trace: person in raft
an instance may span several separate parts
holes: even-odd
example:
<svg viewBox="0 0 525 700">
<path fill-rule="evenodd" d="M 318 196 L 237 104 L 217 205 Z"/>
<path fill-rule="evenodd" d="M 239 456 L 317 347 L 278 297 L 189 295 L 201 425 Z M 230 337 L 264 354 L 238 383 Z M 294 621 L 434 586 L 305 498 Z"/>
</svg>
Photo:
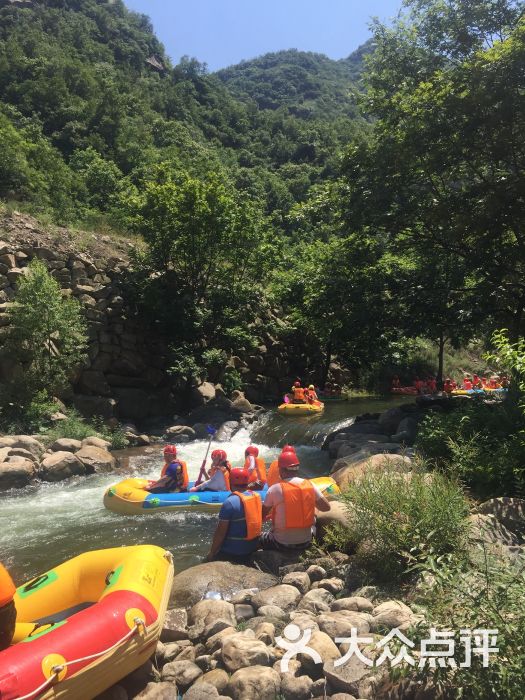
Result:
<svg viewBox="0 0 525 700">
<path fill-rule="evenodd" d="M 0 652 L 10 646 L 15 631 L 16 615 L 16 610 L 14 602 L 14 597 L 16 588 L 11 577 L 5 568 L 0 562 Z"/>
<path fill-rule="evenodd" d="M 310 544 L 314 533 L 315 515 L 315 509 L 325 512 L 330 511 L 330 504 L 317 487 L 308 480 L 298 477 L 299 460 L 295 452 L 288 450 L 279 456 L 278 463 L 281 482 L 269 487 L 263 506 L 263 518 L 270 516 L 272 523 L 271 531 L 261 534 L 260 545 L 263 549 L 272 549 L 285 552 L 290 551 L 305 550 Z"/>
<path fill-rule="evenodd" d="M 306 399 L 309 404 L 314 404 L 314 403 L 319 401 L 317 393 L 316 393 L 314 385 L 309 385 L 307 390 L 306 388 L 305 390 L 305 395 Z"/>
<path fill-rule="evenodd" d="M 305 394 L 305 389 L 301 387 L 300 381 L 295 381 L 293 386 L 291 390 L 292 398 L 292 404 L 302 404 L 306 403 Z"/>
<path fill-rule="evenodd" d="M 264 460 L 259 455 L 259 451 L 256 446 L 250 445 L 245 451 L 245 458 L 244 469 L 249 473 L 249 488 L 253 490 L 262 490 L 267 482 L 266 466 Z"/>
<path fill-rule="evenodd" d="M 262 525 L 262 501 L 260 495 L 248 488 L 250 477 L 247 469 L 233 468 L 230 474 L 231 487 L 233 492 L 221 506 L 218 523 L 214 534 L 210 550 L 206 560 L 226 560 L 246 564 L 251 554 L 258 548 Z"/>
<path fill-rule="evenodd" d="M 230 491 L 230 478 L 231 466 L 227 458 L 227 453 L 221 449 L 216 449 L 211 454 L 212 463 L 208 474 L 204 469 L 206 480 L 197 486 L 193 486 L 188 490 L 193 491 Z"/>
<path fill-rule="evenodd" d="M 164 464 L 161 474 L 161 478 L 146 488 L 147 492 L 154 493 L 182 492 L 187 491 L 189 481 L 187 467 L 184 461 L 177 458 L 177 449 L 175 445 L 166 445 L 163 452 L 164 456 Z"/>
<path fill-rule="evenodd" d="M 270 463 L 267 473 L 267 479 L 268 487 L 272 486 L 277 483 L 281 481 L 280 473 L 279 470 L 278 459 L 276 459 Z M 282 449 L 281 453 L 288 452 L 292 452 L 296 456 L 294 447 L 290 445 L 285 445 Z"/>
</svg>

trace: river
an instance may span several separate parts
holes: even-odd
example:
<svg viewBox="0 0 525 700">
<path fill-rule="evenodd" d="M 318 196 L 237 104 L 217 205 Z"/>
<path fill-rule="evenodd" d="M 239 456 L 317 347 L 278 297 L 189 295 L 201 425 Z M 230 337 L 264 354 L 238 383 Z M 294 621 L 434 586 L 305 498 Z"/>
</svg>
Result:
<svg viewBox="0 0 525 700">
<path fill-rule="evenodd" d="M 199 562 L 207 552 L 216 523 L 216 515 L 192 512 L 162 513 L 145 516 L 121 516 L 107 511 L 102 504 L 102 495 L 109 485 L 129 476 L 158 478 L 162 463 L 161 447 L 157 446 L 124 451 L 118 455 L 123 466 L 116 473 L 92 475 L 54 484 L 40 484 L 15 492 L 0 495 L 0 559 L 11 572 L 17 584 L 87 550 L 146 543 L 159 545 L 173 551 L 176 570 L 180 571 Z M 246 446 L 251 443 L 258 445 L 261 455 L 268 463 L 278 455 L 282 446 L 288 442 L 295 446 L 301 462 L 303 476 L 317 476 L 328 473 L 329 463 L 327 453 L 319 450 L 326 434 L 338 428 L 352 423 L 357 414 L 379 411 L 407 401 L 406 397 L 381 399 L 359 398 L 339 403 L 327 403 L 324 414 L 317 416 L 287 418 L 271 410 L 250 431 L 240 430 L 230 442 L 216 444 L 227 451 L 231 463 L 235 466 L 242 464 Z M 196 477 L 206 449 L 206 442 L 196 441 L 180 446 L 181 457 L 187 461 L 191 479 Z"/>
</svg>

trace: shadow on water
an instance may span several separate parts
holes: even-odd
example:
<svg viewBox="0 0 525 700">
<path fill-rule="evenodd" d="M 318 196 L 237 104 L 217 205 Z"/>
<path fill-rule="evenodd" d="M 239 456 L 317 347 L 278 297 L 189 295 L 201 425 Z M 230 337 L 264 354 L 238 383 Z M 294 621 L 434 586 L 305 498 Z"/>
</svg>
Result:
<svg viewBox="0 0 525 700">
<path fill-rule="evenodd" d="M 184 511 L 144 516 L 120 516 L 107 511 L 102 505 L 102 495 L 109 485 L 129 476 L 158 478 L 162 462 L 161 446 L 126 450 L 118 454 L 119 470 L 110 474 L 98 474 L 55 484 L 41 484 L 0 496 L 0 560 L 8 566 L 19 583 L 71 557 L 92 549 L 147 543 L 159 545 L 173 551 L 177 571 L 198 563 L 207 552 L 216 521 L 216 515 Z M 245 448 L 251 441 L 259 447 L 261 455 L 268 463 L 277 457 L 284 443 L 295 444 L 304 476 L 316 476 L 329 472 L 328 454 L 318 449 L 329 432 L 353 422 L 355 416 L 367 412 L 375 412 L 403 402 L 398 399 L 358 399 L 328 405 L 321 416 L 288 418 L 271 411 L 249 432 L 241 429 L 230 442 L 220 443 L 234 466 L 242 465 Z M 196 441 L 180 447 L 181 456 L 188 462 L 190 479 L 197 476 L 207 445 L 205 441 Z"/>
</svg>

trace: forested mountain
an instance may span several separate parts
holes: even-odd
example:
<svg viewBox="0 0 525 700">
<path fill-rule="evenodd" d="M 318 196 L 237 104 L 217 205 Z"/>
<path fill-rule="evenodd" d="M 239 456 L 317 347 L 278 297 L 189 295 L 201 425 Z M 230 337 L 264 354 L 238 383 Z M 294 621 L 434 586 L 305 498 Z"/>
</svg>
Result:
<svg viewBox="0 0 525 700">
<path fill-rule="evenodd" d="M 302 118 L 321 117 L 356 116 L 355 98 L 357 87 L 363 68 L 363 51 L 359 50 L 344 60 L 334 61 L 321 54 L 291 50 L 267 54 L 250 61 L 246 61 L 218 72 L 218 76 L 228 87 L 235 96 L 246 101 L 253 100 L 260 109 L 278 109 L 285 106 L 290 113 Z M 369 50 L 370 42 L 364 46 Z"/>
<path fill-rule="evenodd" d="M 44 211 L 61 221 L 81 221 L 104 214 L 121 226 L 122 199 L 133 194 L 160 163 L 197 173 L 210 169 L 224 169 L 235 186 L 261 201 L 267 214 L 280 223 L 293 204 L 304 199 L 310 186 L 333 172 L 339 149 L 351 138 L 355 118 L 353 77 L 359 70 L 355 63 L 335 62 L 320 56 L 290 52 L 258 59 L 271 65 L 263 90 L 273 109 L 267 110 L 237 98 L 239 81 L 225 81 L 224 76 L 209 75 L 196 59 L 184 59 L 174 68 L 155 36 L 148 18 L 126 10 L 123 0 L 35 0 L 11 2 L 2 1 L 0 11 L 0 197 L 28 203 L 36 212 Z M 295 97 L 292 102 L 281 93 L 279 74 L 286 76 L 293 68 Z"/>
</svg>

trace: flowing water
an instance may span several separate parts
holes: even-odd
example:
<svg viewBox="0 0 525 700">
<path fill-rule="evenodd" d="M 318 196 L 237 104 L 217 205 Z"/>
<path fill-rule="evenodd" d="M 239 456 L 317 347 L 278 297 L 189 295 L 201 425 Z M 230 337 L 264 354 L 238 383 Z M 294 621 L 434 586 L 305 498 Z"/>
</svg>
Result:
<svg viewBox="0 0 525 700">
<path fill-rule="evenodd" d="M 158 478 L 162 464 L 161 445 L 153 447 L 123 451 L 119 456 L 123 466 L 116 472 L 77 478 L 55 484 L 39 484 L 16 492 L 0 495 L 0 559 L 9 569 L 18 583 L 87 550 L 146 543 L 162 546 L 173 552 L 176 570 L 180 571 L 199 562 L 207 552 L 216 523 L 216 515 L 192 512 L 161 513 L 145 516 L 124 516 L 111 513 L 102 506 L 102 495 L 109 485 L 129 476 Z M 295 446 L 301 462 L 303 476 L 317 476 L 328 473 L 329 464 L 327 453 L 319 449 L 326 435 L 336 429 L 352 423 L 355 416 L 367 412 L 379 411 L 404 402 L 408 399 L 360 399 L 337 403 L 327 403 L 324 414 L 317 416 L 288 418 L 271 411 L 249 431 L 242 429 L 229 442 L 211 445 L 225 449 L 232 464 L 236 467 L 243 462 L 245 447 L 251 443 L 256 444 L 267 463 L 276 458 L 285 442 Z M 196 441 L 180 447 L 180 454 L 188 463 L 190 479 L 197 476 L 207 445 L 205 441 Z"/>
</svg>

